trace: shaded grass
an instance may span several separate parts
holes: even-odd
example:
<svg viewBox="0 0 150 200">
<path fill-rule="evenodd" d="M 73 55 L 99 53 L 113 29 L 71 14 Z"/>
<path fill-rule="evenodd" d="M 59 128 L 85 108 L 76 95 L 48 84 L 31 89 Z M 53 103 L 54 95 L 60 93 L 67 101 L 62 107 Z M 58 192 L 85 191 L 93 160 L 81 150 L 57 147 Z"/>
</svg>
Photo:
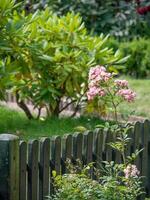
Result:
<svg viewBox="0 0 150 200">
<path fill-rule="evenodd" d="M 74 127 L 81 126 L 85 127 L 88 129 L 94 129 L 94 127 L 98 124 L 103 123 L 100 119 L 92 117 L 82 117 L 74 119 L 70 118 L 50 118 L 44 121 L 40 121 L 34 120 L 29 121 L 22 112 L 18 112 L 13 110 L 8 109 L 4 107 L 0 107 L 0 133 L 12 133 L 17 135 L 22 139 L 28 140 L 31 139 L 37 139 L 41 137 L 49 137 L 53 135 L 63 135 L 67 133 L 72 133 L 76 131 Z"/>
<path fill-rule="evenodd" d="M 127 114 L 127 115 L 131 113 L 134 115 L 138 116 L 142 116 L 150 119 L 150 79 L 135 79 L 128 77 L 121 77 L 122 79 L 124 78 L 128 80 L 131 87 L 136 93 L 137 94 L 136 99 L 134 103 L 128 104 L 126 103 L 121 105 L 120 108 L 121 113 Z"/>
</svg>

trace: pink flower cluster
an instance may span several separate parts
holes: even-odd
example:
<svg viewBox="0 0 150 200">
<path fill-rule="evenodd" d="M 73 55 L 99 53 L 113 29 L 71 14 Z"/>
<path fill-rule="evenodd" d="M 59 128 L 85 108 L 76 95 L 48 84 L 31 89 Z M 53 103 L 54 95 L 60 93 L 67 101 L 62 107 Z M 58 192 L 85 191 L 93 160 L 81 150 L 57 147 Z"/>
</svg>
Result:
<svg viewBox="0 0 150 200">
<path fill-rule="evenodd" d="M 128 81 L 126 80 L 116 80 L 114 81 L 115 83 L 118 87 L 123 87 L 121 88 L 125 87 L 128 87 Z"/>
<path fill-rule="evenodd" d="M 126 168 L 125 170 L 124 168 L 125 178 L 134 177 L 138 177 L 140 173 L 141 172 L 137 169 L 136 165 L 133 165 L 129 164 Z"/>
<path fill-rule="evenodd" d="M 88 84 L 89 89 L 87 93 L 88 100 L 92 100 L 97 96 L 103 97 L 107 95 L 109 93 L 108 90 L 108 89 L 113 88 L 113 94 L 119 96 L 124 100 L 128 102 L 133 102 L 136 95 L 132 90 L 128 88 L 128 81 L 124 80 L 114 80 L 113 78 L 113 74 L 106 71 L 106 68 L 102 66 L 98 65 L 96 66 L 91 68 L 89 72 L 89 86 Z"/>
<path fill-rule="evenodd" d="M 136 93 L 134 92 L 130 89 L 120 89 L 117 93 L 118 96 L 120 96 L 125 100 L 129 102 L 133 102 L 136 96 Z"/>
<path fill-rule="evenodd" d="M 111 73 L 106 72 L 106 68 L 102 66 L 98 65 L 96 66 L 91 68 L 89 72 L 89 89 L 87 93 L 88 100 L 93 100 L 95 96 L 100 96 L 102 97 L 106 95 L 106 93 L 104 89 L 99 86 L 99 83 L 106 82 L 111 78 Z"/>
<path fill-rule="evenodd" d="M 89 72 L 89 79 L 90 81 L 94 81 L 96 84 L 97 80 L 98 82 L 101 81 L 105 81 L 105 82 L 109 80 L 111 77 L 111 73 L 106 72 L 106 68 L 102 66 L 98 65 L 96 66 L 91 68 Z"/>
<path fill-rule="evenodd" d="M 88 100 L 93 100 L 96 95 L 100 96 L 102 96 L 100 97 L 105 96 L 105 91 L 101 88 L 94 86 L 92 87 L 90 87 L 87 93 Z"/>
</svg>

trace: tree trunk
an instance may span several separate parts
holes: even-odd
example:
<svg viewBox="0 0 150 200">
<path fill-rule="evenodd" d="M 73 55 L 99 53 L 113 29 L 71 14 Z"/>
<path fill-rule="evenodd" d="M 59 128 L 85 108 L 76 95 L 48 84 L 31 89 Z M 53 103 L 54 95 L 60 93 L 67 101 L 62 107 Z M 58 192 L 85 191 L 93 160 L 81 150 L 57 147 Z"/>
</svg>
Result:
<svg viewBox="0 0 150 200">
<path fill-rule="evenodd" d="M 60 108 L 59 108 L 61 100 L 61 98 L 58 99 L 56 104 L 57 104 L 55 108 L 53 109 L 50 103 L 49 106 L 49 111 L 50 109 L 51 116 L 55 116 L 58 117 L 60 113 Z"/>
<path fill-rule="evenodd" d="M 60 103 L 60 99 L 59 101 L 58 99 L 57 104 L 54 110 L 53 109 L 53 114 L 51 115 L 58 117 L 59 117 L 60 109 L 59 110 Z"/>
<path fill-rule="evenodd" d="M 20 93 L 16 92 L 16 96 L 17 104 L 25 113 L 27 117 L 29 120 L 33 119 L 33 117 L 29 109 L 25 103 L 24 102 L 24 101 L 19 99 L 19 94 Z"/>
</svg>

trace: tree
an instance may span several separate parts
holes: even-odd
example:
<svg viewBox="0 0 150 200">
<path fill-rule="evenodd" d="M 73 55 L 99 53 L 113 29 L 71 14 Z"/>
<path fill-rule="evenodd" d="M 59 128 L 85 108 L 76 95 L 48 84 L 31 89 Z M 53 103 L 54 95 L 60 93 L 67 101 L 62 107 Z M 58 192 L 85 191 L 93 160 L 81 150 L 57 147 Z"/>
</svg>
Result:
<svg viewBox="0 0 150 200">
<path fill-rule="evenodd" d="M 31 13 L 25 16 L 25 12 L 20 13 L 16 11 L 10 13 L 7 20 L 4 20 L 3 26 L 1 29 L 1 40 L 0 44 L 2 48 L 0 52 L 1 58 L 4 62 L 5 72 L 9 78 L 9 85 L 5 84 L 5 89 L 11 89 L 16 95 L 18 104 L 25 112 L 29 120 L 34 117 L 23 100 L 27 99 L 31 100 L 35 108 L 39 108 L 38 119 L 40 116 L 41 109 L 46 108 L 48 117 L 50 115 L 58 115 L 64 108 L 60 109 L 60 103 L 63 97 L 68 97 L 71 99 L 71 103 L 75 102 L 78 104 L 87 90 L 87 81 L 86 83 L 89 68 L 97 63 L 107 66 L 111 70 L 115 69 L 113 65 L 118 65 L 126 59 L 122 60 L 118 51 L 114 54 L 113 50 L 106 48 L 107 37 L 102 36 L 92 36 L 88 34 L 81 17 L 77 14 L 69 13 L 65 16 L 60 17 L 53 13 L 48 9 L 42 11 L 38 11 L 33 14 Z"/>
</svg>

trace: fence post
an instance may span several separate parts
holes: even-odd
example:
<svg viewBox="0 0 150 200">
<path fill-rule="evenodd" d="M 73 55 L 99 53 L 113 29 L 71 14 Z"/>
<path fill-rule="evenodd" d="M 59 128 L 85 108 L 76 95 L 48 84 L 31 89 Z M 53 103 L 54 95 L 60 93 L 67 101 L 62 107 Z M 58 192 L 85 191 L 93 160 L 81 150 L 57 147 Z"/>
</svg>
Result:
<svg viewBox="0 0 150 200">
<path fill-rule="evenodd" d="M 19 139 L 17 136 L 9 134 L 0 134 L 0 199 L 5 200 L 19 200 Z"/>
</svg>

